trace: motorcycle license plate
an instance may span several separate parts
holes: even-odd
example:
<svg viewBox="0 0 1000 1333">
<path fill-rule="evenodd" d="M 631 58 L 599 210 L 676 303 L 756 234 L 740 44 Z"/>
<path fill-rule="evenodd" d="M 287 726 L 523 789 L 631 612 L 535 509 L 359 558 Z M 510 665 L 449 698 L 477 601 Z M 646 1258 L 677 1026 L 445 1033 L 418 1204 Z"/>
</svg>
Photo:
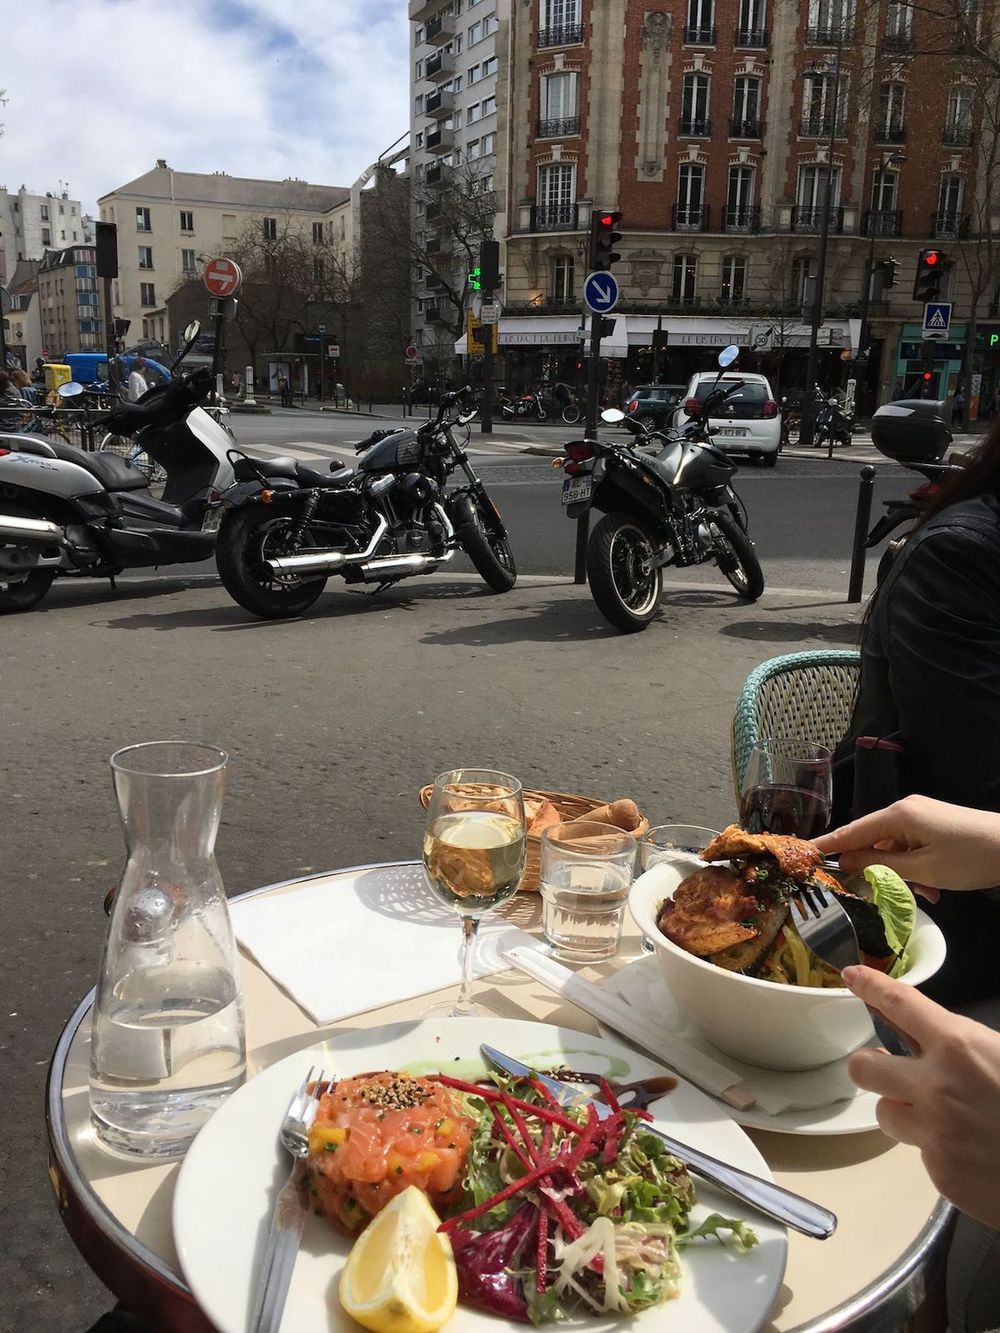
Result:
<svg viewBox="0 0 1000 1333">
<path fill-rule="evenodd" d="M 721 437 L 744 437 L 748 432 L 742 428 L 719 428 L 716 433 Z"/>
<path fill-rule="evenodd" d="M 589 475 L 585 477 L 567 478 L 563 482 L 562 497 L 562 505 L 568 505 L 589 500 L 592 494 L 593 480 Z"/>
<path fill-rule="evenodd" d="M 221 504 L 207 510 L 203 518 L 202 533 L 213 533 L 218 531 L 221 521 L 223 510 Z"/>
</svg>

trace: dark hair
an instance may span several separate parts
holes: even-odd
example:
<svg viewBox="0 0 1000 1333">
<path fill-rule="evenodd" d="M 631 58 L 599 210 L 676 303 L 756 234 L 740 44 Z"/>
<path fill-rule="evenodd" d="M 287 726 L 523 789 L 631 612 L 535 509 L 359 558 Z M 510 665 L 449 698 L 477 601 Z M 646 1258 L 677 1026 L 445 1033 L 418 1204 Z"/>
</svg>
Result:
<svg viewBox="0 0 1000 1333">
<path fill-rule="evenodd" d="M 10 386 L 10 377 L 6 371 L 0 370 L 0 393 L 6 393 Z"/>
<path fill-rule="evenodd" d="M 967 463 L 960 472 L 950 477 L 929 505 L 918 526 L 922 527 L 932 518 L 946 508 L 961 501 L 989 493 L 1000 495 L 1000 418 L 998 418 L 982 441 L 973 450 Z"/>
</svg>

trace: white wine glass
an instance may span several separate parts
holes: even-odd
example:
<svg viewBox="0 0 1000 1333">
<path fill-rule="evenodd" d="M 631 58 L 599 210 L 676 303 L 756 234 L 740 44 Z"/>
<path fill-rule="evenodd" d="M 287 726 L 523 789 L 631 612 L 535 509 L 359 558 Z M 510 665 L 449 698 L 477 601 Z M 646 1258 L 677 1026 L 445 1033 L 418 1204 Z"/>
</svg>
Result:
<svg viewBox="0 0 1000 1333">
<path fill-rule="evenodd" d="M 471 967 L 480 917 L 510 898 L 517 891 L 524 874 L 526 849 L 524 803 L 521 782 L 508 774 L 482 769 L 456 769 L 436 778 L 428 807 L 423 847 L 423 862 L 428 882 L 436 896 L 460 915 L 463 929 L 461 988 L 456 1000 L 431 1007 L 426 1016 L 492 1016 L 493 1011 L 471 999 Z"/>
</svg>

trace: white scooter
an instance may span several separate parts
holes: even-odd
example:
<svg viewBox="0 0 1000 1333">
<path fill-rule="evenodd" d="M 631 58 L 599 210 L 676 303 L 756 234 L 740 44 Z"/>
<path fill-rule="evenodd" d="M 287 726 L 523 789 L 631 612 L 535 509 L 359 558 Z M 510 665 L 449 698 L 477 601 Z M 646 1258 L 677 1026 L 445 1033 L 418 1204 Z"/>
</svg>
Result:
<svg viewBox="0 0 1000 1333">
<path fill-rule="evenodd" d="M 212 557 L 221 515 L 221 496 L 236 480 L 227 452 L 235 446 L 231 433 L 199 405 L 211 393 L 212 377 L 207 367 L 148 390 L 137 403 L 119 403 L 108 413 L 91 419 L 91 424 L 131 438 L 166 474 L 162 498 L 152 495 L 146 471 L 111 452 L 90 452 L 47 437 L 0 433 L 0 613 L 32 609 L 41 601 L 56 576 L 113 578 L 125 569 L 194 562 Z M 185 331 L 186 344 L 175 370 L 196 340 L 200 327 L 195 320 Z M 62 385 L 60 395 L 69 399 L 83 393 L 82 385 Z"/>
</svg>

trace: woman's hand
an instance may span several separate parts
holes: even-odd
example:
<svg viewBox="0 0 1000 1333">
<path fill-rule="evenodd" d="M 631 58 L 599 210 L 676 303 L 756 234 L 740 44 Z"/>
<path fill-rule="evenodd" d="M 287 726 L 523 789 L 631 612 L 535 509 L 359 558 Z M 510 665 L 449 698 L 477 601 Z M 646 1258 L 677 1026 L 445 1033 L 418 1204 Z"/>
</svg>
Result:
<svg viewBox="0 0 1000 1333">
<path fill-rule="evenodd" d="M 824 854 L 839 854 L 841 867 L 854 874 L 873 864 L 886 865 L 934 901 L 939 896 L 936 889 L 973 890 L 1000 885 L 1000 814 L 963 808 L 915 794 L 816 839 L 815 844 Z"/>
<path fill-rule="evenodd" d="M 845 984 L 865 1003 L 880 1010 L 893 1026 L 905 1034 L 917 1054 L 911 1060 L 869 1048 L 854 1052 L 848 1063 L 849 1074 L 860 1087 L 878 1094 L 877 1117 L 882 1130 L 893 1139 L 917 1146 L 934 1186 L 961 1211 L 993 1228 L 1000 1228 L 1000 1033 L 942 1008 L 909 986 L 868 968 L 858 966 L 844 969 Z"/>
</svg>

